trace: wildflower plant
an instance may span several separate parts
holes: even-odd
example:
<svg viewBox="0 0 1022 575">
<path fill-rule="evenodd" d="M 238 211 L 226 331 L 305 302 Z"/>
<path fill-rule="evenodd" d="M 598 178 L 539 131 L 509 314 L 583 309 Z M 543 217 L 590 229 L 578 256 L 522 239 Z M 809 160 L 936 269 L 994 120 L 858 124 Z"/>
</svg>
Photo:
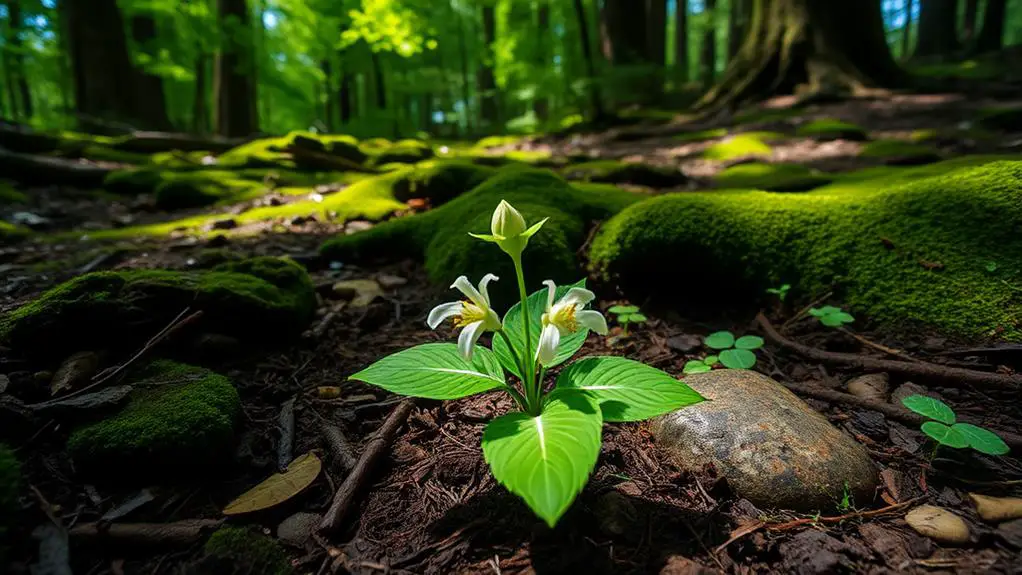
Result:
<svg viewBox="0 0 1022 575">
<path fill-rule="evenodd" d="M 550 390 L 545 384 L 548 371 L 572 358 L 584 344 L 589 331 L 607 334 L 606 319 L 597 311 L 586 308 L 596 296 L 584 287 L 584 280 L 569 286 L 558 286 L 551 280 L 544 281 L 545 288 L 527 295 L 521 256 L 531 237 L 540 231 L 546 219 L 528 227 L 522 215 L 504 200 L 492 215 L 491 234 L 471 234 L 484 241 L 497 244 L 514 262 L 520 300 L 501 318 L 492 307 L 487 287 L 499 278 L 489 273 L 475 286 L 463 275 L 450 286 L 460 291 L 466 299 L 439 305 L 431 311 L 426 322 L 433 330 L 449 318 L 460 331 L 457 343 L 430 343 L 413 347 L 383 358 L 349 377 L 401 395 L 440 400 L 451 400 L 500 389 L 511 395 L 518 409 L 488 422 L 482 437 L 482 452 L 496 479 L 513 493 L 521 497 L 534 512 L 553 528 L 585 485 L 599 455 L 603 422 L 629 422 L 649 419 L 704 400 L 699 394 L 669 374 L 642 363 L 620 357 L 584 357 L 562 369 Z M 493 333 L 491 350 L 479 342 L 482 333 Z"/>
</svg>

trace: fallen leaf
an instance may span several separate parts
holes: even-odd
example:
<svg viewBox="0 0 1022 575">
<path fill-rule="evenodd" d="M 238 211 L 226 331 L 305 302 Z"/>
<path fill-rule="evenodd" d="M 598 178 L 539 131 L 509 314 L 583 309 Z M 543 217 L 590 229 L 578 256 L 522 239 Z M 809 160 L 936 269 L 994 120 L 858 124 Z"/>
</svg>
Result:
<svg viewBox="0 0 1022 575">
<path fill-rule="evenodd" d="M 132 385 L 122 385 L 104 388 L 96 392 L 64 398 L 58 398 L 27 406 L 33 410 L 51 415 L 55 413 L 64 414 L 70 414 L 78 412 L 87 412 L 116 406 L 127 399 L 132 390 Z"/>
<path fill-rule="evenodd" d="M 356 308 L 363 308 L 367 306 L 378 297 L 383 295 L 382 289 L 380 285 L 377 281 L 370 279 L 356 279 L 337 282 L 333 285 L 332 290 L 339 298 L 350 300 L 350 306 Z"/>
<path fill-rule="evenodd" d="M 923 505 L 912 510 L 905 516 L 905 520 L 914 530 L 923 535 L 940 542 L 955 544 L 961 544 L 969 541 L 970 535 L 968 526 L 962 518 L 948 510 L 939 507 L 928 505 Z"/>
<path fill-rule="evenodd" d="M 969 493 L 969 496 L 973 501 L 976 506 L 978 515 L 986 521 L 997 522 L 1007 521 L 1022 518 L 1022 498 L 1006 498 L 992 497 L 974 493 Z"/>
<path fill-rule="evenodd" d="M 73 353 L 62 363 L 55 373 L 50 384 L 50 390 L 51 396 L 56 396 L 62 393 L 73 391 L 88 382 L 99 366 L 99 357 L 96 353 L 89 351 Z"/>
<path fill-rule="evenodd" d="M 310 486 L 318 476 L 322 467 L 322 462 L 314 453 L 310 452 L 297 458 L 288 465 L 287 470 L 282 473 L 275 474 L 229 503 L 222 512 L 226 515 L 239 515 L 271 508 L 287 501 L 296 496 Z"/>
<path fill-rule="evenodd" d="M 341 388 L 338 386 L 321 386 L 317 388 L 316 393 L 317 398 L 326 400 L 339 398 L 341 395 Z"/>
</svg>

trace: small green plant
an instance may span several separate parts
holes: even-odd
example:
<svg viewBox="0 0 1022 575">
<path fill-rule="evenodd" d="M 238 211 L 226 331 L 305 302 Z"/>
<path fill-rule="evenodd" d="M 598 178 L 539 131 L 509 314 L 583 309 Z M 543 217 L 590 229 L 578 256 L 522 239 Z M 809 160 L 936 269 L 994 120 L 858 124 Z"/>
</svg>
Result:
<svg viewBox="0 0 1022 575">
<path fill-rule="evenodd" d="M 833 306 L 825 306 L 821 308 L 811 308 L 808 313 L 813 316 L 818 318 L 821 323 L 828 327 L 841 327 L 845 324 L 854 322 L 854 317 L 840 308 Z"/>
<path fill-rule="evenodd" d="M 743 336 L 737 339 L 730 331 L 719 331 L 709 335 L 703 343 L 708 347 L 719 351 L 718 359 L 721 364 L 730 369 L 750 369 L 756 364 L 756 357 L 754 350 L 761 348 L 764 344 L 764 340 L 757 336 Z"/>
<path fill-rule="evenodd" d="M 781 302 L 785 301 L 787 295 L 791 288 L 791 284 L 784 284 L 777 288 L 768 288 L 766 292 L 773 295 L 776 295 Z"/>
<path fill-rule="evenodd" d="M 921 431 L 935 441 L 937 445 L 960 449 L 970 447 L 975 450 L 988 455 L 1005 455 L 1011 450 L 998 435 L 986 429 L 971 424 L 956 422 L 956 415 L 950 407 L 941 401 L 930 397 L 916 394 L 903 398 L 901 403 L 908 409 L 932 420 L 922 423 Z"/>
<path fill-rule="evenodd" d="M 624 305 L 615 305 L 608 309 L 609 313 L 615 314 L 617 323 L 622 326 L 622 335 L 627 336 L 629 332 L 629 324 L 639 324 L 647 322 L 647 317 L 641 313 L 639 307 L 632 305 L 622 306 Z"/>
<path fill-rule="evenodd" d="M 838 502 L 837 507 L 840 512 L 846 513 L 854 507 L 854 502 L 848 482 L 846 480 L 844 483 L 842 498 L 840 502 Z"/>
<path fill-rule="evenodd" d="M 719 363 L 719 359 L 717 355 L 710 355 L 701 360 L 691 360 L 686 363 L 683 369 L 683 373 L 688 374 L 704 373 L 712 370 L 713 366 Z"/>
</svg>

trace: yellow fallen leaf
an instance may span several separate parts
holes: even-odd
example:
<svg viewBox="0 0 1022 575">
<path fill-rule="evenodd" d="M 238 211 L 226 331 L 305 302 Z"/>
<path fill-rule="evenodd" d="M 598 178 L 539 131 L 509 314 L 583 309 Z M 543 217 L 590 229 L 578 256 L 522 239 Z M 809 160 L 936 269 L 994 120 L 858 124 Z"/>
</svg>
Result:
<svg viewBox="0 0 1022 575">
<path fill-rule="evenodd" d="M 362 308 L 367 306 L 378 297 L 382 296 L 383 292 L 380 285 L 377 281 L 370 279 L 355 279 L 336 282 L 331 288 L 337 296 L 344 299 L 350 299 L 350 306 L 356 308 Z"/>
<path fill-rule="evenodd" d="M 322 462 L 314 453 L 309 452 L 293 460 L 284 473 L 275 474 L 237 498 L 225 507 L 223 511 L 224 515 L 239 515 L 264 510 L 288 501 L 310 486 L 318 476 L 322 468 Z"/>
<path fill-rule="evenodd" d="M 341 397 L 341 388 L 337 386 L 321 386 L 317 388 L 316 395 L 318 399 L 335 399 Z"/>
</svg>

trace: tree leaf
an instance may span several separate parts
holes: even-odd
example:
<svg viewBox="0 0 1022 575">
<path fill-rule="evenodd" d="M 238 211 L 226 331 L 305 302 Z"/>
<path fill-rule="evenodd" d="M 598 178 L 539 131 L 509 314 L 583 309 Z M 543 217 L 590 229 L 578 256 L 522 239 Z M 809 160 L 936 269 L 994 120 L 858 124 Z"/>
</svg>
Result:
<svg viewBox="0 0 1022 575">
<path fill-rule="evenodd" d="M 484 458 L 490 466 L 495 478 L 511 492 L 523 498 L 528 506 L 552 528 L 585 485 L 599 455 L 601 439 L 602 421 L 601 413 L 595 399 L 585 392 L 566 389 L 554 391 L 546 397 L 541 415 L 535 416 L 519 412 L 507 414 L 491 421 L 485 429 L 482 440 Z"/>
<path fill-rule="evenodd" d="M 926 421 L 921 426 L 921 431 L 942 445 L 954 448 L 966 448 L 969 444 L 968 439 L 960 430 L 935 421 Z"/>
<path fill-rule="evenodd" d="M 733 346 L 735 342 L 735 337 L 730 331 L 719 331 L 708 335 L 703 343 L 708 347 L 720 350 L 727 349 Z"/>
<path fill-rule="evenodd" d="M 503 387 L 507 384 L 500 364 L 493 352 L 481 346 L 475 347 L 471 363 L 465 361 L 458 352 L 457 345 L 452 343 L 432 343 L 413 347 L 383 358 L 349 378 L 372 384 L 397 394 L 432 399 L 456 399 Z"/>
<path fill-rule="evenodd" d="M 544 288 L 531 294 L 527 299 L 529 308 L 530 321 L 531 349 L 528 353 L 530 358 L 535 356 L 541 329 L 541 319 L 546 307 L 548 290 Z M 508 311 L 504 318 L 504 331 L 512 343 L 516 352 L 521 358 L 525 349 L 522 319 L 521 301 Z M 562 337 L 554 361 L 547 368 L 559 365 L 574 355 L 583 346 L 589 331 L 583 328 L 576 332 Z M 493 351 L 506 370 L 523 379 L 515 363 L 513 354 L 502 337 L 494 337 L 493 342 Z M 562 297 L 571 287 L 585 287 L 585 278 L 574 284 L 559 286 L 555 292 L 555 301 Z"/>
<path fill-rule="evenodd" d="M 630 314 L 635 313 L 640 311 L 639 307 L 631 305 L 616 305 L 609 308 L 608 311 L 609 313 L 618 314 Z"/>
<path fill-rule="evenodd" d="M 998 435 L 991 431 L 968 423 L 956 423 L 951 427 L 967 439 L 968 446 L 982 453 L 990 455 L 1004 455 L 1010 452 L 1010 448 Z"/>
<path fill-rule="evenodd" d="M 726 367 L 733 369 L 751 369 L 756 363 L 756 355 L 751 351 L 743 349 L 729 349 L 721 352 L 719 358 L 720 362 Z"/>
<path fill-rule="evenodd" d="M 631 321 L 634 316 L 633 314 L 620 314 L 622 315 L 618 315 L 616 319 L 620 323 L 627 323 Z"/>
<path fill-rule="evenodd" d="M 828 314 L 820 317 L 820 322 L 824 325 L 828 327 L 838 327 L 842 326 L 844 322 L 841 319 L 837 314 Z"/>
<path fill-rule="evenodd" d="M 690 374 L 705 373 L 712 370 L 711 366 L 699 360 L 691 360 L 685 363 L 683 370 L 683 374 Z"/>
<path fill-rule="evenodd" d="M 299 494 L 312 484 L 318 476 L 323 465 L 320 460 L 314 453 L 310 452 L 297 458 L 290 463 L 284 473 L 276 473 L 240 496 L 226 506 L 222 512 L 226 515 L 237 515 L 255 512 L 271 508 L 287 501 Z"/>
<path fill-rule="evenodd" d="M 719 357 L 716 355 L 708 355 L 702 360 L 707 366 L 711 367 L 715 364 L 719 362 Z"/>
<path fill-rule="evenodd" d="M 850 323 L 854 322 L 854 317 L 850 314 L 846 312 L 842 311 L 832 315 L 834 315 L 843 323 Z"/>
<path fill-rule="evenodd" d="M 643 314 L 639 313 L 635 313 L 630 316 L 630 321 L 637 323 L 641 323 L 646 322 L 648 318 Z"/>
<path fill-rule="evenodd" d="M 954 412 L 948 405 L 937 399 L 926 396 L 915 394 L 902 399 L 902 404 L 907 408 L 919 414 L 947 425 L 951 425 L 955 423 L 956 419 Z"/>
<path fill-rule="evenodd" d="M 705 399 L 685 384 L 666 373 L 643 363 L 615 356 L 605 357 L 588 357 L 572 363 L 557 376 L 556 389 L 579 389 L 589 392 L 599 403 L 603 413 L 603 420 L 610 422 L 623 422 L 640 421 L 661 415 L 682 407 L 701 402 Z"/>
<path fill-rule="evenodd" d="M 753 350 L 761 348 L 765 343 L 762 337 L 747 335 L 737 339 L 734 345 L 737 349 Z"/>
</svg>

